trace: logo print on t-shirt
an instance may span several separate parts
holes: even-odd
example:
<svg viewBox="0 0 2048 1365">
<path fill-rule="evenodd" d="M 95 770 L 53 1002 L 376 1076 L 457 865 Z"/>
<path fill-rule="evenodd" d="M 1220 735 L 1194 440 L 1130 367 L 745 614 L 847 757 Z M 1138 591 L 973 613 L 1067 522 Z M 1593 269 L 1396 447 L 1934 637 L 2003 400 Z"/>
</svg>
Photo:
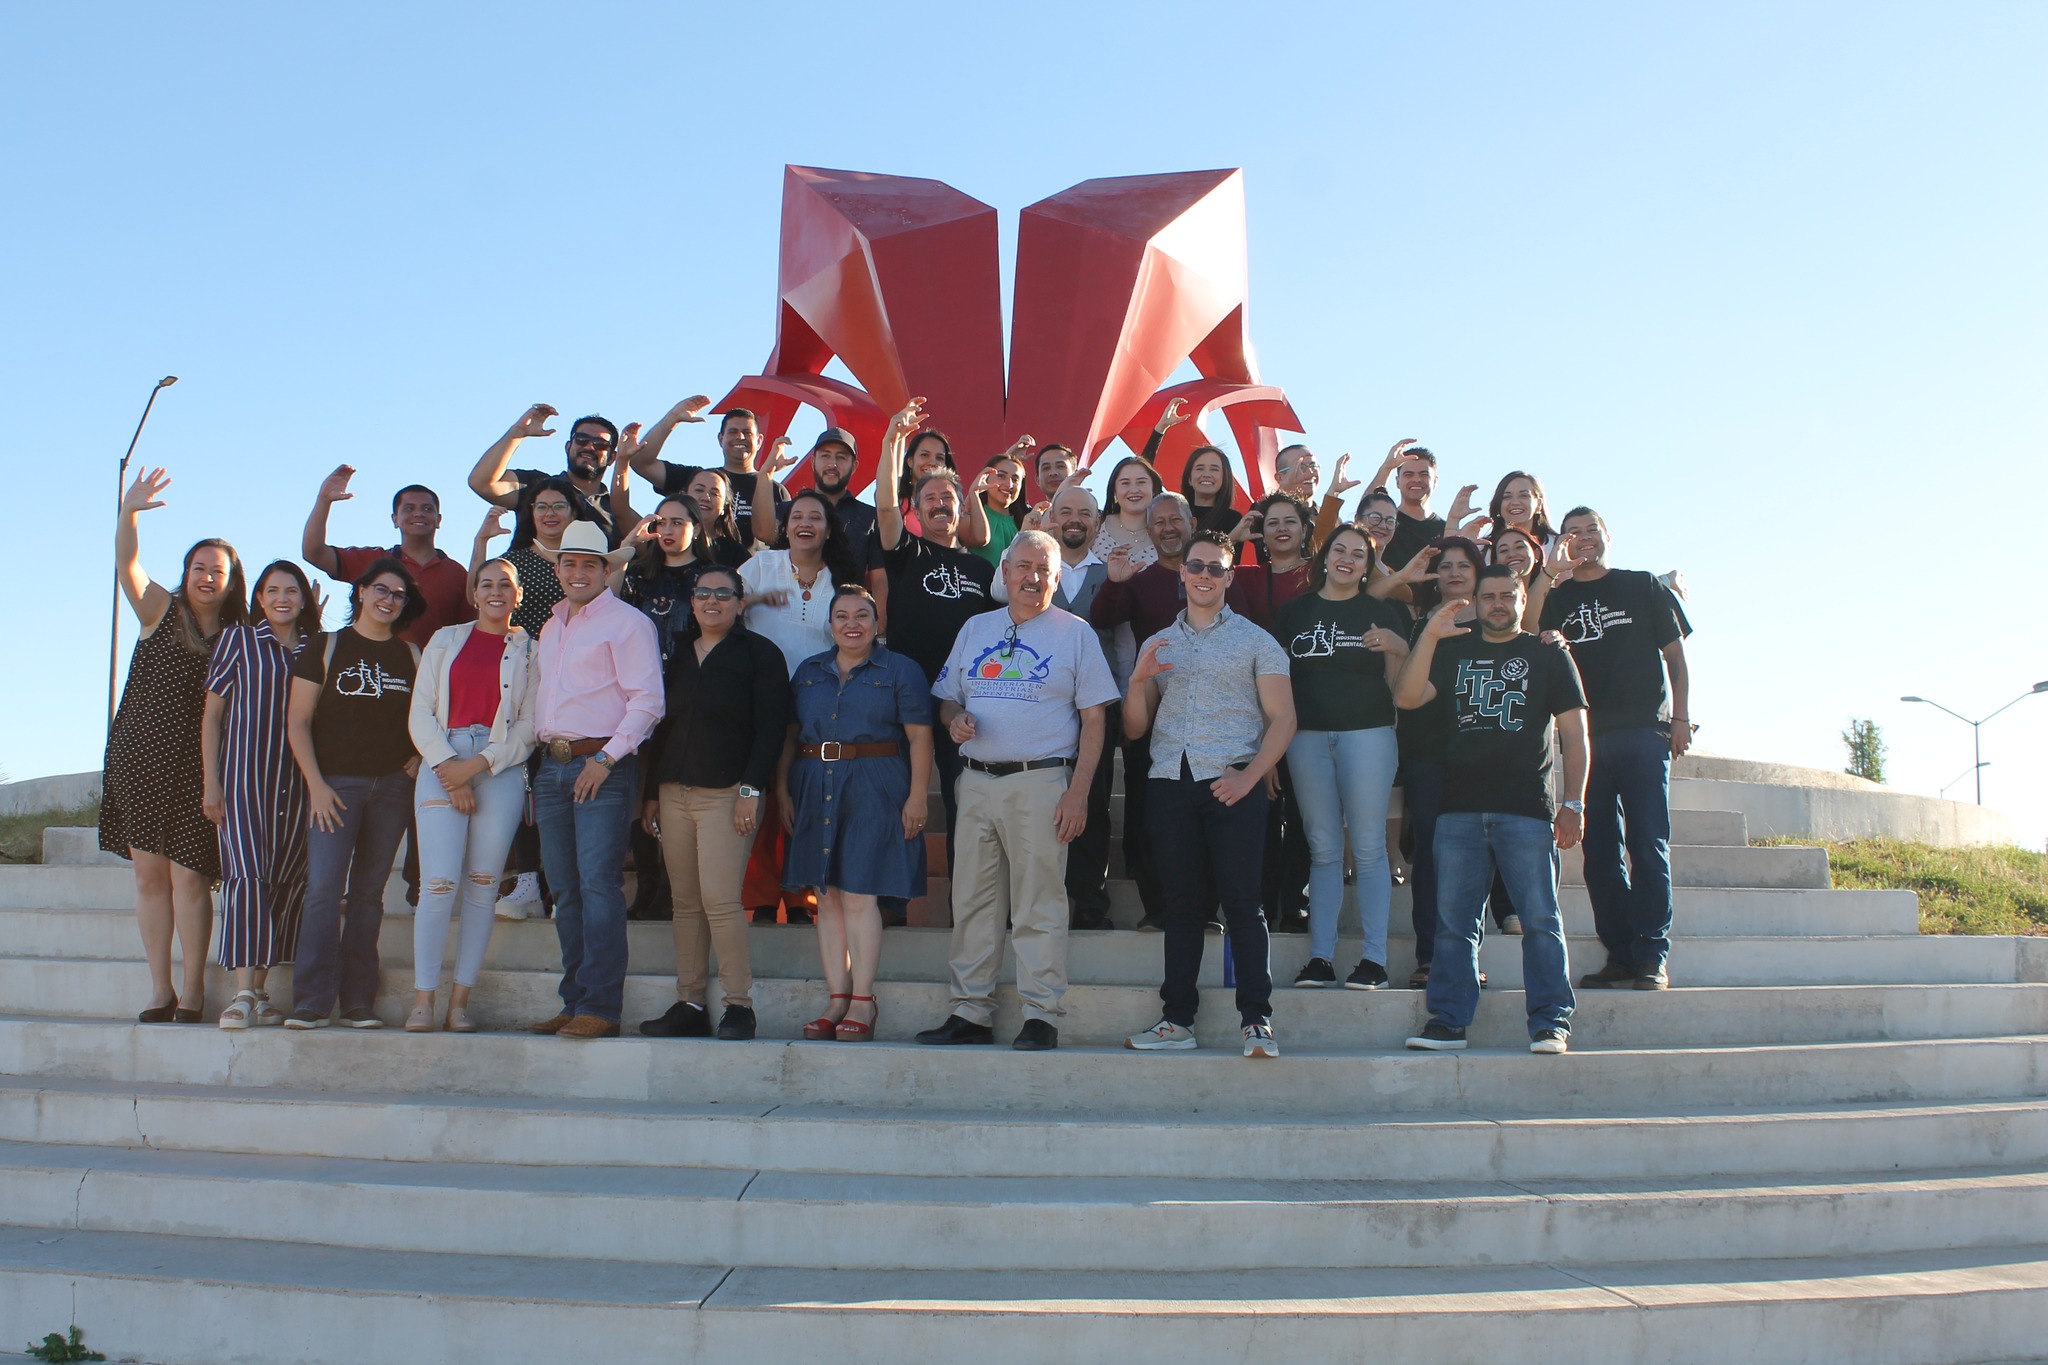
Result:
<svg viewBox="0 0 2048 1365">
<path fill-rule="evenodd" d="M 1459 703 L 1457 723 L 1460 732 L 1480 728 L 1480 721 L 1491 720 L 1499 730 L 1514 732 L 1521 730 L 1524 721 L 1517 713 L 1526 700 L 1522 683 L 1527 667 L 1525 659 L 1509 659 L 1501 671 L 1504 675 L 1512 665 L 1521 664 L 1523 669 L 1513 677 L 1496 676 L 1492 661 L 1459 660 L 1454 687 Z"/>
<path fill-rule="evenodd" d="M 380 698 L 387 692 L 403 694 L 410 693 L 405 679 L 385 672 L 379 664 L 366 660 L 360 660 L 334 674 L 335 695 L 347 697 Z"/>
<path fill-rule="evenodd" d="M 1559 630 L 1566 640 L 1574 644 L 1590 643 L 1602 639 L 1609 628 L 1634 625 L 1633 619 L 1627 610 L 1609 606 L 1596 599 L 1588 603 L 1583 603 L 1560 623 Z"/>
<path fill-rule="evenodd" d="M 1053 660 L 1020 641 L 1006 640 L 990 646 L 977 655 L 967 669 L 967 690 L 972 697 L 1035 701 L 1048 679 Z"/>
<path fill-rule="evenodd" d="M 940 565 L 927 573 L 923 580 L 924 591 L 931 597 L 946 599 L 959 599 L 965 595 L 971 584 L 957 569 L 947 565 Z"/>
<path fill-rule="evenodd" d="M 1296 635 L 1288 644 L 1290 656 L 1294 658 L 1312 658 L 1333 657 L 1338 649 L 1363 648 L 1364 635 L 1347 632 L 1328 621 L 1317 621 L 1311 630 Z"/>
<path fill-rule="evenodd" d="M 1528 660 L 1521 657 L 1513 657 L 1504 662 L 1501 669 L 1501 676 L 1509 681 L 1518 682 L 1528 675 L 1529 668 Z"/>
</svg>

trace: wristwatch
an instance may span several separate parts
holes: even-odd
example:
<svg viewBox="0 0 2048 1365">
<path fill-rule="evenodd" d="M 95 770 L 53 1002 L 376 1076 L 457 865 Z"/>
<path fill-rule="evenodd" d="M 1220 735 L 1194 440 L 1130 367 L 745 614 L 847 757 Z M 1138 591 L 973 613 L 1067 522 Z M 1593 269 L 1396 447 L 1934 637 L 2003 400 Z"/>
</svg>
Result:
<svg viewBox="0 0 2048 1365">
<path fill-rule="evenodd" d="M 605 750 L 598 750 L 591 755 L 591 759 L 608 771 L 614 767 L 614 760 Z"/>
<path fill-rule="evenodd" d="M 745 799 L 759 799 L 763 794 L 761 790 L 746 784 L 740 784 L 737 789 L 739 797 Z"/>
<path fill-rule="evenodd" d="M 1584 807 L 1583 802 L 1574 800 L 1569 800 L 1559 803 L 1562 809 L 1571 811 L 1577 814 L 1583 815 Z"/>
</svg>

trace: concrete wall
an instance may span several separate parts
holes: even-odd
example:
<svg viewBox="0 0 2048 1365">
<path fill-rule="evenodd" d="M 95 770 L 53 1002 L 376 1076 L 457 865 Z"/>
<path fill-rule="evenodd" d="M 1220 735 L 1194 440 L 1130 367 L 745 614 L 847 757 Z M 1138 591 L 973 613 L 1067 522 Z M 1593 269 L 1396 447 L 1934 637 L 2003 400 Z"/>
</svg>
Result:
<svg viewBox="0 0 2048 1365">
<path fill-rule="evenodd" d="M 2015 833 L 2009 816 L 1986 807 L 1899 792 L 1846 773 L 1706 755 L 1690 755 L 1673 767 L 1672 800 L 1673 809 L 1737 811 L 1747 817 L 1750 839 L 1784 837 L 1838 840 L 1882 836 L 1946 847 L 2015 843 Z"/>
<path fill-rule="evenodd" d="M 84 806 L 100 799 L 102 790 L 101 772 L 95 771 L 52 776 L 0 784 L 0 816 Z"/>
</svg>

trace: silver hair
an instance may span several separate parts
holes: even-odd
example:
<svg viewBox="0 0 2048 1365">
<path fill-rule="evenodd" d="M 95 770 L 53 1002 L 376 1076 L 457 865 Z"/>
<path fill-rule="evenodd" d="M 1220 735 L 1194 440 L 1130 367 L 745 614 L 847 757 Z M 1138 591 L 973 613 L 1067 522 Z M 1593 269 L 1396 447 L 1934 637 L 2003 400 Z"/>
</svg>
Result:
<svg viewBox="0 0 2048 1365">
<path fill-rule="evenodd" d="M 1177 492 L 1168 491 L 1158 494 L 1147 505 L 1146 514 L 1148 522 L 1152 513 L 1162 504 L 1171 504 L 1176 506 L 1192 526 L 1196 519 L 1191 505 L 1185 496 Z"/>
<path fill-rule="evenodd" d="M 1063 565 L 1059 542 L 1048 533 L 1038 530 L 1027 530 L 1019 533 L 1004 551 L 1003 561 L 1006 565 L 1021 546 L 1041 549 L 1048 557 L 1051 564 L 1052 577 L 1057 580 Z"/>
</svg>

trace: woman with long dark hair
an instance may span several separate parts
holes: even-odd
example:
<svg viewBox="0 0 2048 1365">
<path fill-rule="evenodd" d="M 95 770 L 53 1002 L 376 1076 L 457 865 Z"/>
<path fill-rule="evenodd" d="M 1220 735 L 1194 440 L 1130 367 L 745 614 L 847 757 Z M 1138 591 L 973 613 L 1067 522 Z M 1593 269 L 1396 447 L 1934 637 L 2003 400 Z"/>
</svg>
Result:
<svg viewBox="0 0 2048 1365">
<path fill-rule="evenodd" d="M 829 1000 L 825 1013 L 802 1028 L 803 1038 L 861 1042 L 872 1038 L 879 1013 L 874 993 L 882 935 L 879 896 L 913 899 L 926 893 L 924 832 L 932 758 L 933 699 L 923 671 L 915 662 L 878 644 L 878 604 L 863 588 L 851 584 L 837 589 L 830 603 L 833 648 L 802 661 L 792 677 L 793 716 L 779 766 L 777 786 L 790 846 L 788 881 L 818 889 L 817 929 Z"/>
<path fill-rule="evenodd" d="M 742 533 L 735 515 L 736 501 L 731 479 L 723 469 L 714 467 L 696 470 L 691 476 L 684 490 L 698 511 L 698 554 L 707 561 L 738 567 L 750 557 L 750 539 Z"/>
<path fill-rule="evenodd" d="M 1202 445 L 1191 451 L 1181 480 L 1181 491 L 1194 511 L 1196 531 L 1211 531 L 1227 535 L 1235 531 L 1243 516 L 1235 507 L 1236 483 L 1228 458 L 1223 450 L 1213 445 Z"/>
<path fill-rule="evenodd" d="M 1008 546 L 1018 533 L 1021 520 L 1029 509 L 1025 494 L 1025 471 L 1018 448 L 1014 447 L 992 459 L 976 476 L 968 491 L 970 496 L 980 502 L 989 530 L 987 543 L 971 547 L 970 551 L 998 567 Z"/>
<path fill-rule="evenodd" d="M 204 812 L 204 772 L 199 741 L 208 664 L 220 631 L 248 619 L 243 569 L 232 546 L 220 539 L 202 540 L 186 551 L 177 588 L 167 589 L 150 578 L 140 565 L 137 521 L 141 512 L 164 506 L 161 496 L 171 481 L 165 469 L 142 470 L 121 499 L 115 539 L 116 579 L 142 627 L 105 751 L 99 846 L 132 861 L 135 870 L 137 918 L 154 987 L 149 1005 L 137 1015 L 141 1022 L 198 1022 L 202 1016 L 212 921 L 211 885 L 221 872 L 218 834 Z M 173 985 L 171 967 L 173 936 L 182 947 L 183 993 Z"/>
<path fill-rule="evenodd" d="M 1156 467 L 1140 456 L 1126 456 L 1112 468 L 1103 519 L 1094 544 L 1094 552 L 1106 561 L 1111 553 L 1120 548 L 1127 548 L 1132 567 L 1141 569 L 1157 560 L 1157 551 L 1150 538 L 1146 521 L 1151 502 L 1165 489 Z"/>
<path fill-rule="evenodd" d="M 815 489 L 805 489 L 790 499 L 776 547 L 756 553 L 738 571 L 747 589 L 746 622 L 749 629 L 779 645 L 789 667 L 829 647 L 828 606 L 834 587 L 862 582 L 860 564 L 831 500 Z"/>
<path fill-rule="evenodd" d="M 397 635 L 426 608 L 403 561 L 386 556 L 371 563 L 352 587 L 349 625 L 303 651 L 294 666 L 287 724 L 291 748 L 307 785 L 310 816 L 307 887 L 294 970 L 294 1003 L 284 1025 L 295 1030 L 326 1027 L 339 999 L 342 1022 L 359 1030 L 382 1027 L 373 1009 L 380 978 L 378 943 L 383 915 L 384 889 L 396 851 L 406 831 L 419 763 L 409 730 L 412 691 L 418 674 L 419 651 Z"/>
<path fill-rule="evenodd" d="M 1496 539 L 1508 528 L 1524 530 L 1546 551 L 1558 534 L 1548 518 L 1545 494 L 1540 481 L 1526 471 L 1512 470 L 1499 481 L 1488 507 L 1492 537 Z"/>
<path fill-rule="evenodd" d="M 236 995 L 217 1021 L 223 1030 L 282 1024 L 284 1015 L 270 1000 L 266 987 L 268 970 L 294 956 L 305 889 L 307 800 L 305 785 L 289 750 L 287 711 L 292 666 L 321 629 L 322 603 L 299 564 L 279 559 L 258 574 L 249 612 L 255 623 L 226 627 L 214 649 L 207 676 L 201 734 L 205 814 L 218 827 L 222 874 L 219 962 L 236 975 Z"/>
</svg>

